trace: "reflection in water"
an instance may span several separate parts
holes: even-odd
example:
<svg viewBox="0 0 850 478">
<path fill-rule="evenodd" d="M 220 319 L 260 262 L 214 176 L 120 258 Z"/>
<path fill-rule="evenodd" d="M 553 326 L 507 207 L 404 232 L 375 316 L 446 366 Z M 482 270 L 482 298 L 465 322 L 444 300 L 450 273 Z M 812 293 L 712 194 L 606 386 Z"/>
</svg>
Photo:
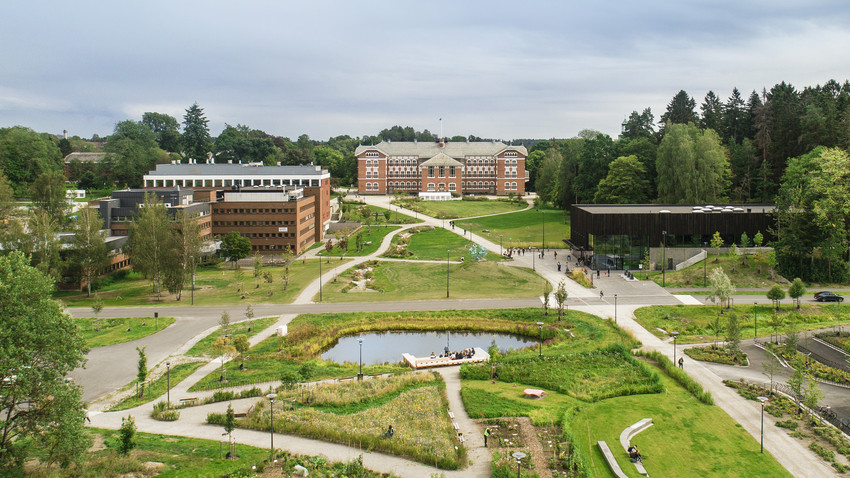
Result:
<svg viewBox="0 0 850 478">
<path fill-rule="evenodd" d="M 360 350 L 358 338 L 363 338 L 362 356 L 364 365 L 369 365 L 387 362 L 391 363 L 402 362 L 402 353 L 409 353 L 419 357 L 426 356 L 433 352 L 438 355 L 442 353 L 447 344 L 451 351 L 477 347 L 486 350 L 494 339 L 502 352 L 534 345 L 537 341 L 524 337 L 491 333 L 478 333 L 417 332 L 413 333 L 373 333 L 340 338 L 338 344 L 322 354 L 320 358 L 340 363 L 347 362 L 358 363 Z"/>
</svg>

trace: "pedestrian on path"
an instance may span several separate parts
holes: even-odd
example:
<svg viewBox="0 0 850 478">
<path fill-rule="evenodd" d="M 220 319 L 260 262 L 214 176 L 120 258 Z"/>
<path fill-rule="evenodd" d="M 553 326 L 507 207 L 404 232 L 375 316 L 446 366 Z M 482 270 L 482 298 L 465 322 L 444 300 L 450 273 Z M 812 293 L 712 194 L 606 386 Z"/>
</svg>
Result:
<svg viewBox="0 0 850 478">
<path fill-rule="evenodd" d="M 484 435 L 483 433 L 484 441 L 484 445 L 486 449 L 488 447 L 487 443 L 489 435 L 490 437 L 491 432 L 489 428 L 485 428 Z"/>
<path fill-rule="evenodd" d="M 683 369 L 683 364 L 684 362 L 683 357 L 680 357 L 678 361 L 678 365 L 680 369 Z"/>
<path fill-rule="evenodd" d="M 603 300 L 604 300 L 604 296 L 603 291 L 600 290 L 600 299 Z"/>
<path fill-rule="evenodd" d="M 560 261 L 557 264 L 557 269 L 559 273 L 562 269 L 562 265 Z"/>
</svg>

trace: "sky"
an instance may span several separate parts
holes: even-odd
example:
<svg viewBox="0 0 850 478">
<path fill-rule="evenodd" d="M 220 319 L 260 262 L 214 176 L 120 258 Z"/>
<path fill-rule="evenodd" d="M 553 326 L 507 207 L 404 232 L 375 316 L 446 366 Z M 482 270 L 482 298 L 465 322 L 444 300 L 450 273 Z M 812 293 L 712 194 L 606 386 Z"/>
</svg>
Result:
<svg viewBox="0 0 850 478">
<path fill-rule="evenodd" d="M 197 102 L 205 111 L 213 137 L 227 125 L 242 124 L 293 140 L 303 133 L 321 141 L 337 135 L 365 136 L 397 124 L 438 133 L 501 139 L 571 137 L 588 128 L 616 136 L 629 113 L 650 107 L 657 121 L 674 95 L 684 88 L 699 104 L 710 89 L 725 102 L 736 86 L 744 97 L 785 80 L 797 88 L 850 79 L 850 5 L 845 1 L 610 1 L 606 2 L 540 1 L 267 1 L 44 1 L 0 2 L 0 127 L 23 125 L 38 131 L 84 136 L 110 134 L 118 120 L 139 120 L 146 110 L 169 114 L 181 121 L 187 108 Z"/>
</svg>

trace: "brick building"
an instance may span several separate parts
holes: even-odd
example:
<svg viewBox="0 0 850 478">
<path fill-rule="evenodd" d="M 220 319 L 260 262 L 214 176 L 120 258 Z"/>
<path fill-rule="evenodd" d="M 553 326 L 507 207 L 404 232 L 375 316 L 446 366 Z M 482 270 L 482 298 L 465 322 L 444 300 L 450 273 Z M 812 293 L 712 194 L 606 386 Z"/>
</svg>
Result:
<svg viewBox="0 0 850 478">
<path fill-rule="evenodd" d="M 391 194 L 397 190 L 410 193 L 445 192 L 457 194 L 524 195 L 528 177 L 525 167 L 525 160 L 528 154 L 526 147 L 506 145 L 501 142 L 441 142 L 391 142 L 385 141 L 373 146 L 359 146 L 355 151 L 358 167 L 358 193 L 363 194 Z"/>
</svg>

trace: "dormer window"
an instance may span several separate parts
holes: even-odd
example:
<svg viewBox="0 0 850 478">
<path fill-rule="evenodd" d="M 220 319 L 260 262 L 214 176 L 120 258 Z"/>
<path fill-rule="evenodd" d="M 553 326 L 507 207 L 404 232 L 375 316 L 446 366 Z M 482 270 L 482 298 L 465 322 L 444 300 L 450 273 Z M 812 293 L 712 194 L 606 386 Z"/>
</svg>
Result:
<svg viewBox="0 0 850 478">
<path fill-rule="evenodd" d="M 374 151 L 370 151 L 365 153 L 365 157 L 374 158 L 375 158 L 379 157 L 379 153 Z"/>
</svg>

